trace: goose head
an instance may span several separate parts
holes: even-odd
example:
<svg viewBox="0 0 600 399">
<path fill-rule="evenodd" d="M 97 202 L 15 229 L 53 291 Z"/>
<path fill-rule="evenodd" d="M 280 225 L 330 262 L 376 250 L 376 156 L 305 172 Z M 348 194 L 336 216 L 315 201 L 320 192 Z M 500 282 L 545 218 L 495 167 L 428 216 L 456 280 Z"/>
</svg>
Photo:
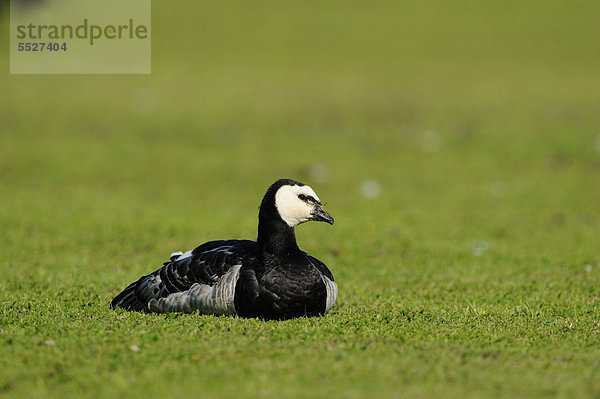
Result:
<svg viewBox="0 0 600 399">
<path fill-rule="evenodd" d="M 328 212 L 323 209 L 323 205 L 314 190 L 309 186 L 299 182 L 289 179 L 280 179 L 269 188 L 261 206 L 261 209 L 266 206 L 265 201 L 271 202 L 278 217 L 288 226 L 292 228 L 302 223 L 309 221 L 322 221 L 330 224 L 334 224 L 334 219 Z"/>
</svg>

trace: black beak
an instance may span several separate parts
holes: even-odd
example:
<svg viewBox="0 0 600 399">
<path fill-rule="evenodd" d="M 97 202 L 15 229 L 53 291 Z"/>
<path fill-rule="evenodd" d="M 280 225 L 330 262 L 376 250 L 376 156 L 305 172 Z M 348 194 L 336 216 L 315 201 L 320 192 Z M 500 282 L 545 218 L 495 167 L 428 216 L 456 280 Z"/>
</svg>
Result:
<svg viewBox="0 0 600 399">
<path fill-rule="evenodd" d="M 317 204 L 315 206 L 312 214 L 313 216 L 312 220 L 326 222 L 332 225 L 334 224 L 334 218 L 327 212 L 322 208 L 322 205 Z"/>
</svg>

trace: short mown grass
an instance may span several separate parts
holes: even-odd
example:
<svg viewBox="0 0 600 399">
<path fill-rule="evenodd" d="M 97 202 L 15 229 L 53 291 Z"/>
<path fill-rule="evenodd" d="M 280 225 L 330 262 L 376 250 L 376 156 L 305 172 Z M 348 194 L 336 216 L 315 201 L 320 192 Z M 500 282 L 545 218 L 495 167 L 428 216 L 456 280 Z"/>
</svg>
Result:
<svg viewBox="0 0 600 399">
<path fill-rule="evenodd" d="M 484 398 L 597 398 L 600 394 L 600 58 L 598 46 L 598 1 L 510 3 L 390 3 L 355 5 L 340 2 L 284 4 L 261 2 L 245 5 L 153 4 L 153 75 L 146 76 L 0 76 L 0 396 L 9 398 L 42 397 L 195 397 Z M 258 204 L 268 185 L 283 176 L 311 184 L 336 219 L 335 225 L 305 224 L 296 229 L 300 247 L 327 263 L 339 285 L 339 301 L 328 316 L 279 322 L 201 315 L 152 315 L 109 310 L 109 301 L 131 281 L 158 268 L 172 251 L 189 249 L 210 239 L 255 238 Z M 8 23 L 3 19 L 0 59 L 8 66 Z M 372 198 L 364 195 L 365 186 L 381 190 Z"/>
</svg>

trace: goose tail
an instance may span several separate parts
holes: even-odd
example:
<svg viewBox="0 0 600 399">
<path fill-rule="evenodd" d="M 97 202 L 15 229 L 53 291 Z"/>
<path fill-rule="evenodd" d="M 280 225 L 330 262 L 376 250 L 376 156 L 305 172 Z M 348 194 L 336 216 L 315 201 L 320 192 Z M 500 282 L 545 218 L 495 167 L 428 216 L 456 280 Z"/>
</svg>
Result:
<svg viewBox="0 0 600 399">
<path fill-rule="evenodd" d="M 112 300 L 110 305 L 112 309 L 121 308 L 128 310 L 141 311 L 146 311 L 147 309 L 144 303 L 140 301 L 140 300 L 136 294 L 136 290 L 139 280 L 129 285 L 127 288 L 126 288 Z"/>
</svg>

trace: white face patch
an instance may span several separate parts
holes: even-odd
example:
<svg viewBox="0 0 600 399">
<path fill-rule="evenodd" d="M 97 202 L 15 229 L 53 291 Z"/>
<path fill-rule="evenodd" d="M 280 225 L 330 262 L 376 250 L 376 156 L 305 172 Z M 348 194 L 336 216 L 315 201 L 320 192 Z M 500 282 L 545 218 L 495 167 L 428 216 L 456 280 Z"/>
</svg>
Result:
<svg viewBox="0 0 600 399">
<path fill-rule="evenodd" d="M 312 197 L 320 202 L 319 198 L 313 190 L 308 185 L 300 186 L 294 186 L 286 185 L 279 188 L 275 196 L 275 205 L 281 217 L 290 227 L 294 227 L 301 223 L 310 220 L 314 206 L 300 199 L 298 195 L 302 194 Z"/>
</svg>

